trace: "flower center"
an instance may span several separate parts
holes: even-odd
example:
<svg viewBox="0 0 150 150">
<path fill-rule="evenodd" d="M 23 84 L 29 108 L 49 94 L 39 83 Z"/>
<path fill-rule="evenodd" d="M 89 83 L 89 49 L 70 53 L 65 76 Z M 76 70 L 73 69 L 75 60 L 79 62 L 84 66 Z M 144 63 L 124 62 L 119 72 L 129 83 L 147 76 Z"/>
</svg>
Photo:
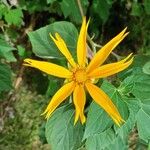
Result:
<svg viewBox="0 0 150 150">
<path fill-rule="evenodd" d="M 74 73 L 74 80 L 79 83 L 84 83 L 87 79 L 87 75 L 84 69 L 78 69 L 80 70 L 76 70 Z"/>
</svg>

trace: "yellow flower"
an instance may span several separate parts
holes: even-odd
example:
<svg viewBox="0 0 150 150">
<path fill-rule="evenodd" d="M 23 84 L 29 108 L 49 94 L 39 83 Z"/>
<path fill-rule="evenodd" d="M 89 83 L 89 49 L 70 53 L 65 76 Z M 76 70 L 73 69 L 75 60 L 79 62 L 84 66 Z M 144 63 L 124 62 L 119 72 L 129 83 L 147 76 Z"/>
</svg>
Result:
<svg viewBox="0 0 150 150">
<path fill-rule="evenodd" d="M 57 32 L 54 37 L 50 35 L 52 39 L 60 51 L 65 57 L 68 61 L 71 67 L 67 69 L 61 66 L 48 62 L 40 61 L 29 59 L 24 59 L 24 65 L 36 68 L 50 75 L 62 78 L 67 79 L 68 82 L 63 85 L 55 94 L 52 98 L 43 114 L 45 114 L 48 119 L 56 108 L 69 96 L 73 93 L 73 102 L 75 106 L 75 116 L 74 125 L 80 117 L 82 124 L 87 120 L 84 114 L 84 109 L 86 101 L 86 90 L 90 94 L 94 101 L 103 108 L 118 126 L 124 121 L 116 107 L 112 102 L 108 96 L 98 87 L 93 83 L 93 79 L 104 78 L 119 72 L 125 69 L 132 63 L 133 59 L 132 54 L 131 54 L 124 59 L 120 61 L 115 63 L 107 64 L 102 65 L 107 58 L 111 52 L 128 34 L 124 32 L 126 32 L 126 28 L 116 36 L 98 51 L 92 59 L 89 64 L 86 63 L 87 47 L 86 41 L 87 33 L 88 23 L 86 23 L 86 18 L 84 18 L 78 39 L 77 46 L 77 64 L 74 60 L 69 51 L 65 42 Z"/>
</svg>

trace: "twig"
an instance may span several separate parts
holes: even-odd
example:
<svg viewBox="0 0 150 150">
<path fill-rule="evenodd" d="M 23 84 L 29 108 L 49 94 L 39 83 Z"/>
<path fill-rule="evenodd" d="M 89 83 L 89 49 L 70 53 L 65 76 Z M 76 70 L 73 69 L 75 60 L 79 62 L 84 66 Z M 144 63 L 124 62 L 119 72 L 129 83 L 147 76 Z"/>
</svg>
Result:
<svg viewBox="0 0 150 150">
<path fill-rule="evenodd" d="M 21 66 L 19 73 L 14 85 L 15 90 L 17 90 L 22 81 L 22 78 L 25 68 L 24 66 Z"/>
<path fill-rule="evenodd" d="M 111 53 L 117 60 L 118 61 L 122 59 L 122 57 L 114 52 L 111 52 Z"/>
</svg>

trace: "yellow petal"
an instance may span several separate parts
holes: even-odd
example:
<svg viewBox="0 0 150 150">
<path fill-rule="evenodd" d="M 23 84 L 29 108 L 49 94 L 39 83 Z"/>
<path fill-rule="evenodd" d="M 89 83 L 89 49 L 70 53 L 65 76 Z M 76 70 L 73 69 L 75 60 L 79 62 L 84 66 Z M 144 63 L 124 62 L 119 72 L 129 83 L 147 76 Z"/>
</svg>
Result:
<svg viewBox="0 0 150 150">
<path fill-rule="evenodd" d="M 74 123 L 75 125 L 78 120 L 79 118 L 80 117 L 82 125 L 84 122 L 85 124 L 86 119 L 84 115 L 84 108 L 86 101 L 86 97 L 84 89 L 82 85 L 77 85 L 75 88 L 73 95 L 73 100 L 75 107 L 76 110 L 75 115 L 75 119 Z"/>
<path fill-rule="evenodd" d="M 25 58 L 24 63 L 23 65 L 28 66 L 39 69 L 40 70 L 50 75 L 51 75 L 63 78 L 69 78 L 73 75 L 72 74 L 70 71 L 63 67 L 52 63 L 43 61 L 39 61 L 31 59 L 26 59 Z"/>
<path fill-rule="evenodd" d="M 129 60 L 127 61 L 131 55 L 131 53 L 128 57 L 118 62 L 109 64 L 103 65 L 97 68 L 88 74 L 88 77 L 95 78 L 104 78 L 108 76 L 110 76 L 119 72 L 127 68 L 133 61 L 133 57 Z"/>
<path fill-rule="evenodd" d="M 50 33 L 50 36 L 60 51 L 66 58 L 73 68 L 74 67 L 76 66 L 76 64 L 72 56 L 67 47 L 65 42 L 58 33 L 55 34 L 56 40 Z"/>
<path fill-rule="evenodd" d="M 103 108 L 113 120 L 119 127 L 121 123 L 124 122 L 124 121 L 118 111 L 116 107 L 112 102 L 110 99 L 101 89 L 89 82 L 88 82 L 85 84 L 88 91 L 91 96 L 95 102 Z"/>
<path fill-rule="evenodd" d="M 50 117 L 50 116 L 53 112 L 60 104 L 61 103 L 70 95 L 71 95 L 72 91 L 74 90 L 75 84 L 73 81 L 71 82 L 66 84 L 58 90 L 52 98 L 46 109 L 42 115 L 46 114 L 46 118 Z"/>
<path fill-rule="evenodd" d="M 86 23 L 86 19 L 84 16 L 83 20 L 79 35 L 77 46 L 77 56 L 78 64 L 82 67 L 84 67 L 86 63 L 87 48 L 86 42 L 87 30 L 89 22 L 89 20 L 87 24 Z"/>
<path fill-rule="evenodd" d="M 116 36 L 110 41 L 99 50 L 95 55 L 89 64 L 87 68 L 87 72 L 89 72 L 98 67 L 104 62 L 115 47 L 129 34 L 127 33 L 125 33 L 125 32 L 127 28 L 126 28 Z"/>
</svg>

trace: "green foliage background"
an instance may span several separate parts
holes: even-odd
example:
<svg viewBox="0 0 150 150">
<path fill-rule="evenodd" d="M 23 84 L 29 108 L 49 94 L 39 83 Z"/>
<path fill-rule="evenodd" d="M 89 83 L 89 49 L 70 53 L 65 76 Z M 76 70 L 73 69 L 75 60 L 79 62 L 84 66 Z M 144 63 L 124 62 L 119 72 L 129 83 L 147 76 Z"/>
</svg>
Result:
<svg viewBox="0 0 150 150">
<path fill-rule="evenodd" d="M 150 124 L 150 36 L 150 0 L 137 1 L 129 0 L 49 0 L 38 0 L 34 1 L 26 0 L 1 0 L 0 3 L 0 150 L 28 150 L 32 149 L 37 150 L 44 150 L 48 149 L 57 150 L 98 150 L 102 149 L 111 150 L 119 150 L 134 149 L 141 150 L 150 148 L 150 132 L 149 128 Z M 87 122 L 83 127 L 80 122 L 75 126 L 73 126 L 74 114 L 74 106 L 67 101 L 58 108 L 53 115 L 47 122 L 40 115 L 53 95 L 63 83 L 61 80 L 44 74 L 34 69 L 29 68 L 25 69 L 22 65 L 22 60 L 28 57 L 43 60 L 51 61 L 61 65 L 66 66 L 66 62 L 64 58 L 59 52 L 57 48 L 49 37 L 49 33 L 53 33 L 58 32 L 64 38 L 73 56 L 76 57 L 76 44 L 82 20 L 82 13 L 91 19 L 88 32 L 93 41 L 89 40 L 87 41 L 95 53 L 98 49 L 97 44 L 103 45 L 124 28 L 127 27 L 130 33 L 126 39 L 121 43 L 107 61 L 110 62 L 118 60 L 132 52 L 135 56 L 134 62 L 131 67 L 117 75 L 103 80 L 97 83 L 111 98 L 118 108 L 123 117 L 126 121 L 124 125 L 118 128 L 103 110 L 88 97 L 86 110 Z"/>
</svg>

